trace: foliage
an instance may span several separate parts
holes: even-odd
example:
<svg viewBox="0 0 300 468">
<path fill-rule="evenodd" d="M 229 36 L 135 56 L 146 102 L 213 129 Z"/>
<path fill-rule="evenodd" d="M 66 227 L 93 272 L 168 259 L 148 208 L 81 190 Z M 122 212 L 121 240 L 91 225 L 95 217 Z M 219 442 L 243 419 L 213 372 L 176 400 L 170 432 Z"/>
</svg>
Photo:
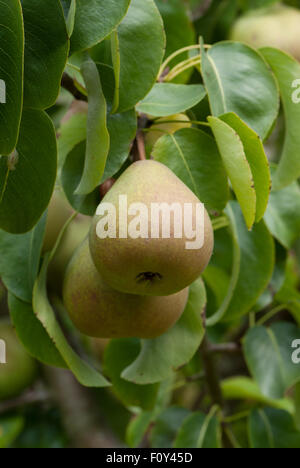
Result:
<svg viewBox="0 0 300 468">
<path fill-rule="evenodd" d="M 257 50 L 243 43 L 227 40 L 235 19 L 249 10 L 269 6 L 276 1 L 228 0 L 76 0 L 12 0 L 0 3 L 0 79 L 6 83 L 6 104 L 0 102 L 0 314 L 7 315 L 7 308 L 21 343 L 47 373 L 50 366 L 71 372 L 72 384 L 95 397 L 95 407 L 119 443 L 132 447 L 216 448 L 225 447 L 300 448 L 300 234 L 300 131 L 300 103 L 292 99 L 296 83 L 300 84 L 300 63 L 290 55 L 270 45 Z M 187 115 L 192 127 L 163 131 L 149 152 L 152 158 L 169 167 L 206 206 L 214 227 L 215 245 L 213 258 L 201 278 L 191 285 L 187 305 L 179 321 L 160 337 L 147 340 L 126 338 L 111 340 L 104 353 L 96 351 L 99 344 L 80 334 L 70 322 L 59 294 L 49 286 L 51 264 L 73 218 L 66 222 L 50 253 L 43 250 L 48 207 L 55 187 L 62 189 L 74 215 L 93 215 L 108 186 L 117 179 L 132 162 L 149 157 L 144 148 L 144 138 L 158 118 L 168 124 L 172 116 L 180 113 Z M 46 388 L 45 377 L 39 376 L 33 391 L 38 397 L 33 408 L 7 410 L 0 405 L 0 447 L 65 447 L 74 442 L 63 421 L 64 413 L 53 400 L 45 410 L 39 387 Z M 284 2 L 300 9 L 299 1 Z M 20 398 L 20 406 L 26 406 L 28 400 Z M 2 300 L 3 284 L 8 298 Z"/>
</svg>

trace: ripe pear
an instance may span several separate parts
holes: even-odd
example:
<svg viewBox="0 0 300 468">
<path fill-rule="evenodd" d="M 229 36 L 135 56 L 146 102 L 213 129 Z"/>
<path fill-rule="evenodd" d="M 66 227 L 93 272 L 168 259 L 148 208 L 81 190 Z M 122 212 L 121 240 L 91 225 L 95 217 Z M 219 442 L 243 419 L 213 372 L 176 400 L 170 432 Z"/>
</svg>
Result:
<svg viewBox="0 0 300 468">
<path fill-rule="evenodd" d="M 146 338 L 153 338 L 162 334 L 167 330 L 179 319 L 186 305 L 188 294 L 188 288 L 174 295 L 166 297 L 155 297 L 132 295 L 125 294 L 114 290 L 105 283 L 97 271 L 91 258 L 89 246 L 87 239 L 74 254 L 66 273 L 63 290 L 63 297 L 65 306 L 74 324 L 80 332 L 91 337 L 108 338 L 133 337 Z"/>
<path fill-rule="evenodd" d="M 13 328 L 7 321 L 0 321 L 0 348 L 5 348 L 6 359 L 6 363 L 0 363 L 0 400 L 4 400 L 15 397 L 32 384 L 37 374 L 37 367 L 35 361 L 27 353 L 19 341 Z"/>
<path fill-rule="evenodd" d="M 93 261 L 103 280 L 113 288 L 120 291 L 131 294 L 152 295 L 163 296 L 173 294 L 188 286 L 198 278 L 209 262 L 213 248 L 213 230 L 209 216 L 206 209 L 198 221 L 197 235 L 203 233 L 204 241 L 203 245 L 196 248 L 188 246 L 189 241 L 183 228 L 178 236 L 178 218 L 169 215 L 170 229 L 167 233 L 162 226 L 167 224 L 167 216 L 152 217 L 152 209 L 164 203 L 168 209 L 175 202 L 181 211 L 182 227 L 185 223 L 183 213 L 188 203 L 192 209 L 192 221 L 194 230 L 196 225 L 196 210 L 200 202 L 193 192 L 170 170 L 164 165 L 151 159 L 136 162 L 126 169 L 101 202 L 92 223 L 90 234 L 90 248 Z M 105 217 L 97 214 L 101 208 L 106 209 L 107 204 L 115 209 L 116 215 L 116 230 L 112 235 L 99 237 L 99 222 L 105 225 Z M 139 212 L 138 220 L 136 216 L 127 215 L 123 207 L 119 208 L 120 196 L 126 198 L 128 209 L 136 207 Z M 124 226 L 124 216 L 129 225 L 124 238 L 119 228 Z M 131 223 L 137 223 L 137 231 L 144 231 L 131 234 Z"/>
<path fill-rule="evenodd" d="M 191 123 L 187 115 L 183 114 L 174 114 L 174 115 L 157 119 L 147 132 L 145 138 L 145 143 L 147 148 L 152 148 L 159 138 L 163 136 L 167 133 L 172 134 L 179 130 L 183 128 L 191 128 Z M 168 123 L 162 123 L 166 121 Z"/>
<path fill-rule="evenodd" d="M 55 244 L 62 228 L 73 212 L 71 207 L 63 193 L 61 188 L 56 187 L 53 193 L 48 209 L 47 219 L 43 247 L 43 252 L 51 251 Z"/>
<path fill-rule="evenodd" d="M 288 53 L 298 60 L 300 60 L 300 10 L 280 4 L 269 8 L 265 8 L 253 11 L 246 14 L 239 18 L 234 25 L 229 38 L 236 41 L 244 42 L 253 47 L 258 48 L 268 46 L 280 49 Z"/>
</svg>

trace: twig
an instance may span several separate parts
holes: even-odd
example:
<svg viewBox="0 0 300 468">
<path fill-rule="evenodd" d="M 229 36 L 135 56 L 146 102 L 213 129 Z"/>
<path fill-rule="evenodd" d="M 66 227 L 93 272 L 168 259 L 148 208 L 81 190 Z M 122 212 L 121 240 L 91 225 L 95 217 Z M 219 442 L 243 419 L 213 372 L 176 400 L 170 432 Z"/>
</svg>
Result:
<svg viewBox="0 0 300 468">
<path fill-rule="evenodd" d="M 68 91 L 73 95 L 75 99 L 83 101 L 87 101 L 87 97 L 82 93 L 78 90 L 74 83 L 73 79 L 65 72 L 64 71 L 61 82 L 61 86 Z"/>
<path fill-rule="evenodd" d="M 241 348 L 239 345 L 239 344 L 232 342 L 228 343 L 216 344 L 208 344 L 207 351 L 210 353 L 237 353 L 241 352 Z"/>
<path fill-rule="evenodd" d="M 46 390 L 38 389 L 40 390 L 35 389 L 31 389 L 26 391 L 18 397 L 0 403 L 0 414 L 6 413 L 8 411 L 27 405 L 39 403 L 43 403 L 50 400 L 50 394 Z"/>
<path fill-rule="evenodd" d="M 208 10 L 210 7 L 212 3 L 212 0 L 203 0 L 200 6 L 195 9 L 192 13 L 192 21 L 195 21 L 202 17 Z"/>
<path fill-rule="evenodd" d="M 139 160 L 146 160 L 146 156 L 145 145 L 144 136 L 143 132 L 139 130 L 137 133 L 136 139 L 138 152 L 139 154 Z"/>
<path fill-rule="evenodd" d="M 111 188 L 114 184 L 116 179 L 110 178 L 105 181 L 105 182 L 101 184 L 99 188 L 101 200 L 103 199 L 106 194 Z"/>
</svg>

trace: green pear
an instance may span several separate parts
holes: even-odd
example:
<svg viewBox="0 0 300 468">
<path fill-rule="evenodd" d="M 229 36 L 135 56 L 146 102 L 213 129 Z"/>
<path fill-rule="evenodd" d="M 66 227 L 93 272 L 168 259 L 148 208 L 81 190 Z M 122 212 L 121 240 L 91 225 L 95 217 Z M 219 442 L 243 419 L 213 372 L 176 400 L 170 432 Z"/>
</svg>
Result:
<svg viewBox="0 0 300 468">
<path fill-rule="evenodd" d="M 104 281 L 116 290 L 131 294 L 152 295 L 163 296 L 173 294 L 188 286 L 198 278 L 209 262 L 213 248 L 213 231 L 210 219 L 206 210 L 197 225 L 194 235 L 202 233 L 204 242 L 198 248 L 188 245 L 191 235 L 187 236 L 183 228 L 178 235 L 178 217 L 173 216 L 172 212 L 157 216 L 157 207 L 162 206 L 168 209 L 174 204 L 181 209 L 182 227 L 186 223 L 183 215 L 186 205 L 192 206 L 192 225 L 196 227 L 196 211 L 200 202 L 193 192 L 170 170 L 165 165 L 151 160 L 137 161 L 129 167 L 116 182 L 104 198 L 98 208 L 97 213 L 101 209 L 105 210 L 107 206 L 114 208 L 116 215 L 116 229 L 111 229 L 112 235 L 99 234 L 99 224 L 106 224 L 105 215 L 96 214 L 93 220 L 90 233 L 90 248 L 93 261 Z M 127 201 L 128 208 L 141 209 L 139 216 L 127 216 L 123 206 L 119 205 L 121 197 L 125 197 Z M 128 225 L 128 231 L 121 232 L 124 228 L 124 215 Z M 127 234 L 136 223 L 138 227 L 134 233 Z M 166 231 L 168 216 L 170 229 Z M 156 216 L 152 216 L 153 206 L 156 211 Z M 108 231 L 114 225 L 109 225 Z M 143 232 L 138 232 L 142 226 Z"/>
<path fill-rule="evenodd" d="M 145 141 L 146 147 L 150 147 L 152 148 L 159 138 L 167 134 L 174 134 L 178 130 L 185 128 L 191 128 L 191 123 L 188 117 L 184 114 L 174 114 L 174 115 L 157 119 L 155 122 L 146 133 Z"/>
<path fill-rule="evenodd" d="M 186 305 L 188 294 L 188 288 L 172 296 L 162 297 L 141 296 L 125 294 L 114 290 L 105 283 L 97 271 L 91 258 L 88 239 L 80 247 L 74 255 L 67 270 L 64 283 L 63 292 L 64 303 L 71 319 L 78 330 L 84 334 L 92 337 L 107 338 L 133 337 L 146 338 L 153 338 L 162 334 L 167 330 L 179 319 Z"/>
<path fill-rule="evenodd" d="M 43 247 L 43 252 L 51 251 L 55 244 L 62 228 L 73 212 L 71 207 L 63 193 L 61 188 L 56 187 L 53 193 L 48 209 L 47 219 Z"/>
<path fill-rule="evenodd" d="M 244 42 L 252 47 L 257 48 L 268 46 L 280 49 L 288 53 L 298 60 L 300 60 L 300 10 L 280 4 L 269 8 L 259 9 L 241 16 L 236 22 L 233 27 L 229 38 L 235 41 Z"/>
<path fill-rule="evenodd" d="M 66 269 L 75 251 L 87 236 L 91 225 L 91 217 L 78 214 L 70 223 L 65 232 L 62 238 L 59 246 L 52 261 L 51 262 L 48 269 L 48 285 L 51 290 L 55 291 L 59 294 L 61 294 L 62 285 Z"/>
<path fill-rule="evenodd" d="M 37 367 L 35 361 L 27 353 L 20 343 L 12 326 L 5 321 L 0 321 L 0 347 L 3 347 L 3 342 L 5 346 L 6 363 L 0 363 L 0 400 L 4 400 L 12 398 L 18 395 L 33 383 L 37 373 Z"/>
</svg>

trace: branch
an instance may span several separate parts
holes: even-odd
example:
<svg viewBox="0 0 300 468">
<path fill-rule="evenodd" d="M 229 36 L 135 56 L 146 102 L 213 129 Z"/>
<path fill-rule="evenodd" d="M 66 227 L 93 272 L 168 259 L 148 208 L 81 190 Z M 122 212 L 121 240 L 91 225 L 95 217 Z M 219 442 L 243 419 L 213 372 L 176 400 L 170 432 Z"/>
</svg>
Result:
<svg viewBox="0 0 300 468">
<path fill-rule="evenodd" d="M 50 394 L 44 389 L 32 389 L 26 391 L 19 396 L 13 399 L 8 400 L 0 403 L 0 414 L 6 413 L 8 411 L 27 405 L 39 403 L 43 403 L 50 400 Z"/>
<path fill-rule="evenodd" d="M 116 179 L 110 178 L 105 181 L 105 182 L 101 184 L 99 188 L 101 201 L 103 199 L 106 194 L 111 188 L 114 184 Z"/>
<path fill-rule="evenodd" d="M 213 344 L 209 344 L 207 348 L 207 351 L 210 353 L 239 353 L 241 352 L 241 348 L 239 345 L 239 344 L 231 342 L 232 343 Z"/>
<path fill-rule="evenodd" d="M 73 95 L 76 100 L 87 101 L 87 99 L 85 95 L 78 90 L 74 83 L 73 79 L 65 72 L 64 71 L 61 82 L 61 86 Z"/>
</svg>

